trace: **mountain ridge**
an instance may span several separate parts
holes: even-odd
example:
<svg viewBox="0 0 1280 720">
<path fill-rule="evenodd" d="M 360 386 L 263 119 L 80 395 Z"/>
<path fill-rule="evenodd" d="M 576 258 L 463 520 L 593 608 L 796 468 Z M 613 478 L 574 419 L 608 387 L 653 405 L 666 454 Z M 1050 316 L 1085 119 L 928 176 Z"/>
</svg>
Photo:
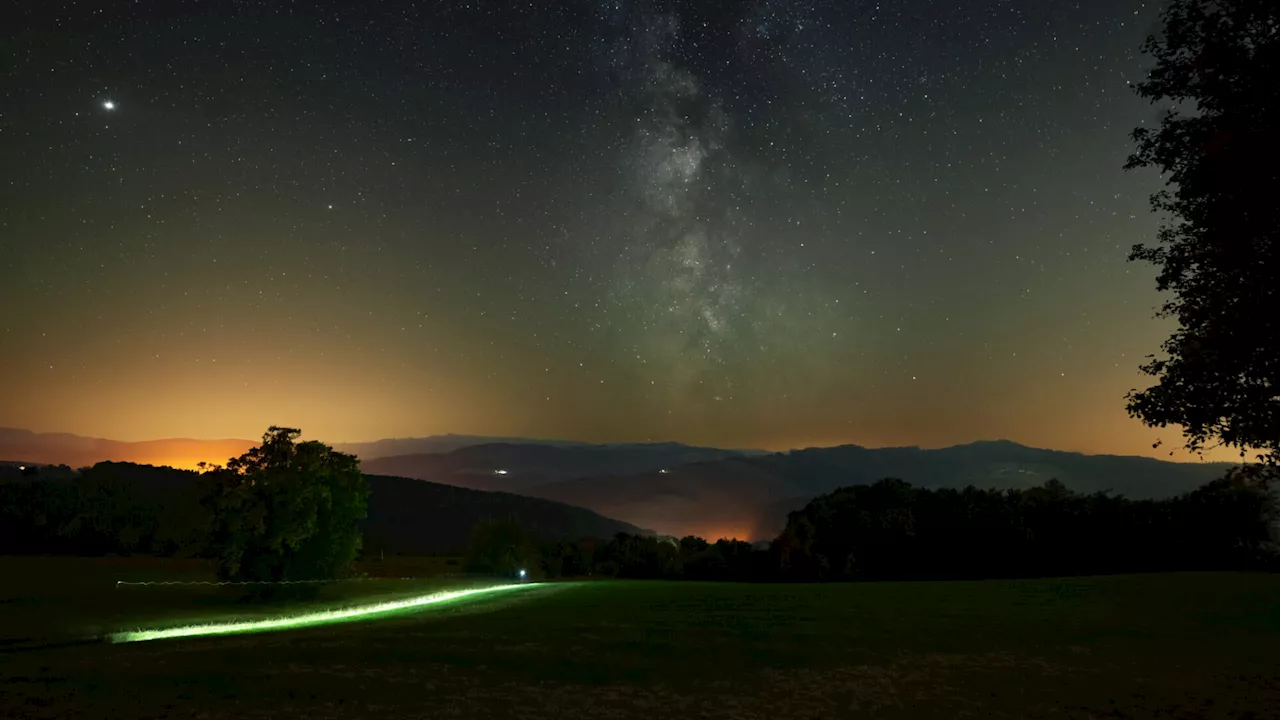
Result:
<svg viewBox="0 0 1280 720">
<path fill-rule="evenodd" d="M 1024 488 L 1056 478 L 1073 491 L 1088 493 L 1110 491 L 1137 499 L 1164 497 L 1186 492 L 1224 473 L 1234 462 L 1175 462 L 1137 455 L 1099 455 L 1031 447 L 1007 439 L 987 440 L 930 449 L 913 446 L 870 448 L 855 444 L 805 448 L 773 453 L 735 451 L 669 442 L 592 444 L 578 441 L 539 442 L 453 434 L 359 444 L 335 443 L 334 448 L 358 454 L 408 447 L 448 448 L 441 452 L 362 457 L 361 468 L 366 474 L 399 476 L 476 490 L 511 493 L 557 501 L 666 534 L 724 535 L 754 540 L 773 538 L 787 514 L 813 497 L 839 487 L 871 483 L 890 475 L 922 487 Z M 0 459 L 82 466 L 161 446 L 174 453 L 164 442 L 118 443 L 64 434 L 44 434 L 39 442 L 16 448 L 12 441 L 40 435 L 26 431 L 0 430 Z M 229 441 L 244 444 L 217 461 L 236 455 L 257 444 L 249 441 Z M 77 460 L 50 457 L 59 448 Z M 106 452 L 117 457 L 91 457 Z"/>
<path fill-rule="evenodd" d="M 475 525 L 487 519 L 516 518 L 527 532 L 541 540 L 578 540 L 588 536 L 606 540 L 621 532 L 652 536 L 652 530 L 562 502 L 504 492 L 490 492 L 401 477 L 362 473 L 369 487 L 368 514 L 363 523 L 365 552 L 413 555 L 462 552 Z M 125 462 L 102 462 L 82 472 L 46 466 L 36 468 L 40 472 L 29 476 L 14 463 L 0 462 L 0 490 L 14 491 L 27 484 L 91 487 L 104 482 L 111 502 L 127 502 L 129 508 L 114 508 L 123 517 L 183 518 L 195 525 L 201 511 L 197 493 L 199 476 L 195 471 Z M 12 550 L 32 541 L 32 536 L 70 521 L 68 516 L 49 524 L 46 517 L 23 529 L 20 521 L 11 515 L 0 526 L 0 546 Z"/>
<path fill-rule="evenodd" d="M 59 432 L 42 433 L 24 429 L 0 427 L 0 459 L 20 459 L 25 462 L 83 467 L 104 461 L 165 464 L 186 469 L 193 469 L 199 461 L 221 464 L 259 444 L 259 439 L 224 438 L 210 439 L 184 438 L 164 438 L 135 441 L 124 441 Z M 364 460 L 411 454 L 438 454 L 482 444 L 532 445 L 565 448 L 634 448 L 695 447 L 673 441 L 600 443 L 578 441 L 499 436 L 470 435 L 449 433 L 419 437 L 387 438 L 364 442 L 325 442 L 337 450 L 354 454 Z M 704 448 L 710 450 L 751 455 L 768 454 L 761 450 L 728 450 Z"/>
<path fill-rule="evenodd" d="M 785 524 L 786 512 L 802 506 L 802 502 L 840 487 L 873 483 L 886 477 L 897 477 L 922 488 L 1027 488 L 1055 478 L 1074 491 L 1084 493 L 1111 492 L 1137 499 L 1151 499 L 1182 494 L 1220 476 L 1237 463 L 1175 463 L 1142 456 L 1094 455 L 1029 447 L 1010 441 L 981 441 L 936 449 L 902 447 L 873 449 L 855 445 L 803 449 L 763 456 L 690 464 L 660 474 L 648 473 L 575 478 L 524 488 L 526 494 L 566 502 L 671 534 L 713 535 L 722 530 L 748 540 L 771 539 Z"/>
<path fill-rule="evenodd" d="M 568 447 L 531 444 L 487 443 L 459 448 L 445 453 L 424 453 L 374 458 L 362 461 L 362 467 L 369 472 L 387 473 L 479 489 L 519 492 L 525 488 L 561 480 L 608 473 L 629 474 L 667 468 L 704 461 L 725 459 L 740 456 L 732 451 L 670 443 L 589 445 Z"/>
</svg>

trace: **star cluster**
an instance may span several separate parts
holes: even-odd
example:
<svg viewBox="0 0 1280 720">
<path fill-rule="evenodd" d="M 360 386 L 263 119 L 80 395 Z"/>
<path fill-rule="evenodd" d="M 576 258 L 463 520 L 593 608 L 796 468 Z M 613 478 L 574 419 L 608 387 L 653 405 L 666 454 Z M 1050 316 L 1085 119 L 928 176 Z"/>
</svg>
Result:
<svg viewBox="0 0 1280 720">
<path fill-rule="evenodd" d="M 22 3 L 7 11 L 9 74 L 0 89 L 0 272 L 0 424 L 120 438 L 254 436 L 270 423 L 292 424 L 331 441 L 456 432 L 604 440 L 653 440 L 773 448 L 835 443 L 940 445 L 992 437 L 1089 452 L 1150 453 L 1155 434 L 1124 415 L 1123 393 L 1143 382 L 1136 367 L 1171 329 L 1155 319 L 1152 271 L 1125 262 L 1129 247 L 1155 233 L 1146 198 L 1160 179 L 1122 171 L 1132 128 L 1157 116 L 1129 90 L 1146 68 L 1138 46 L 1156 26 L 1158 8 L 1137 0 L 1027 3 L 979 0 L 958 3 L 782 0 L 711 3 L 631 0 L 511 3 L 478 0 L 434 3 L 167 2 L 87 6 Z"/>
</svg>

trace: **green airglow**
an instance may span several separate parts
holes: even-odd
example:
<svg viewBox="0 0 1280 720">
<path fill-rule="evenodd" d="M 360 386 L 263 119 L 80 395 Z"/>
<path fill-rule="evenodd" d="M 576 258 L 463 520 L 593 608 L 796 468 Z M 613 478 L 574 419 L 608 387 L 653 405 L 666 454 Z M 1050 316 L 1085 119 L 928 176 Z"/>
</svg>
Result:
<svg viewBox="0 0 1280 720">
<path fill-rule="evenodd" d="M 521 588 L 534 587 L 529 583 L 520 583 L 430 594 L 397 601 L 289 616 L 265 620 L 191 625 L 165 629 L 118 632 L 107 637 L 113 643 L 134 642 L 187 637 L 252 633 L 285 630 L 357 620 L 469 598 L 473 598 Z"/>
</svg>

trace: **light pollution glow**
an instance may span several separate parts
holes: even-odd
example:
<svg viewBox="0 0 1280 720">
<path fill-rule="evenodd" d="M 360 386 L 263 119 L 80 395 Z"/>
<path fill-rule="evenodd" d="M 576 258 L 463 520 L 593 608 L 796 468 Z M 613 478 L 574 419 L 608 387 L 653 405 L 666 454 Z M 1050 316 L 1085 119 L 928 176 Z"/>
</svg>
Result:
<svg viewBox="0 0 1280 720">
<path fill-rule="evenodd" d="M 533 587 L 529 582 L 430 594 L 399 601 L 385 602 L 372 605 L 294 615 L 266 620 L 188 625 L 167 629 L 127 631 L 110 634 L 107 639 L 114 643 L 136 642 L 199 636 L 214 636 L 265 632 L 296 629 L 313 626 L 372 619 L 389 614 L 399 612 L 522 588 Z"/>
<path fill-rule="evenodd" d="M 619 442 L 663 441 L 770 450 L 833 444 L 939 447 L 995 438 L 1059 450 L 1168 457 L 1178 432 L 1146 428 L 1124 413 L 1124 392 L 1150 383 L 1136 368 L 1175 328 L 1151 315 L 1160 304 L 1154 268 L 1125 261 L 1132 244 L 1157 237 L 1147 198 L 1163 184 L 1154 173 L 1124 173 L 1129 129 L 1152 121 L 1154 109 L 1123 86 L 1144 73 L 1134 54 L 1156 19 L 1156 3 L 1092 1 L 1060 11 L 1035 3 L 1036 20 L 957 11 L 952 32 L 922 46 L 915 40 L 935 32 L 936 13 L 903 11 L 884 27 L 829 3 L 585 3 L 592 11 L 490 13 L 489 4 L 417 3 L 421 27 L 448 27 L 455 42 L 425 44 L 421 61 L 447 75 L 486 72 L 484 83 L 427 91 L 430 102 L 407 102 L 400 50 L 404 14 L 349 4 L 368 55 L 324 52 L 352 30 L 312 2 L 286 18 L 260 3 L 235 22 L 117 2 L 69 49 L 47 40 L 66 30 L 56 12 L 15 29 L 15 51 L 0 149 L 11 183 L 0 203 L 5 224 L 0 262 L 0 427 L 128 440 L 175 437 L 256 439 L 268 425 L 290 426 L 329 444 L 447 433 Z M 191 467 L 200 460 L 222 463 L 239 451 L 153 453 L 119 458 Z M 1014 88 L 1062 88 L 1030 101 Z M 546 75 L 575 79 L 543 94 Z M 255 53 L 225 52 L 243 42 Z"/>
</svg>

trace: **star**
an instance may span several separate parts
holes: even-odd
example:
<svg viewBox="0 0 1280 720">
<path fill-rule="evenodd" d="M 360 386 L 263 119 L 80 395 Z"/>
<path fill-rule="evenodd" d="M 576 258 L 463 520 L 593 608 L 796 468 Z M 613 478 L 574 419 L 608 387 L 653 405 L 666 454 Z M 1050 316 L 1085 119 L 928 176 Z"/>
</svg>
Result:
<svg viewBox="0 0 1280 720">
<path fill-rule="evenodd" d="M 91 397 L 147 397 L 139 408 L 74 418 L 132 438 L 212 432 L 252 438 L 277 407 L 309 407 L 304 383 L 252 393 L 251 367 L 306 358 L 310 342 L 342 344 L 307 366 L 307 378 L 343 388 L 381 418 L 368 427 L 338 411 L 301 423 L 320 440 L 422 428 L 450 432 L 451 405 L 479 396 L 465 423 L 496 432 L 610 440 L 650 437 L 784 449 L 812 438 L 864 441 L 878 405 L 895 405 L 893 429 L 875 442 L 962 442 L 1003 434 L 1026 418 L 1020 390 L 1043 386 L 1076 417 L 1112 417 L 1130 366 L 1151 340 L 1149 275 L 1119 259 L 1154 226 L 1146 203 L 1154 177 L 1113 167 L 1127 127 L 1149 122 L 1145 102 L 1109 102 L 1112 90 L 1043 55 L 1043 47 L 1088 46 L 1099 77 L 1142 79 L 1134 54 L 1159 14 L 1144 0 L 1076 0 L 1079 12 L 1038 16 L 1032 27 L 1015 15 L 954 12 L 936 46 L 914 47 L 934 19 L 914 16 L 929 0 L 901 0 L 903 22 L 868 23 L 854 3 L 591 3 L 608 11 L 500 13 L 481 21 L 483 2 L 419 3 L 414 19 L 377 8 L 361 15 L 364 37 L 394 36 L 462 15 L 485 25 L 430 51 L 433 83 L 471 70 L 475 54 L 510 86 L 413 105 L 396 43 L 373 43 L 353 55 L 318 63 L 293 33 L 342 44 L 348 33 L 320 10 L 284 24 L 265 3 L 245 3 L 244 18 L 255 24 L 253 64 L 240 55 L 242 26 L 214 14 L 172 17 L 154 2 L 111 21 L 92 42 L 29 42 L 8 81 L 0 154 L 23 193 L 0 193 L 6 243 L 35 265 L 0 291 L 36 299 L 27 313 L 0 301 L 0 344 L 58 318 L 116 349 L 87 377 L 70 345 L 35 332 L 37 363 L 0 373 L 0 396 L 54 391 L 64 381 Z M 286 298 L 290 306 L 228 357 L 195 361 L 185 348 L 211 318 L 250 316 Z M 1084 422 L 1034 431 L 1080 449 L 1152 453 L 1143 428 L 1092 435 Z M 170 428 L 161 386 L 179 378 L 192 397 L 224 394 L 236 409 Z M 14 409 L 0 403 L 0 425 L 56 427 L 68 421 L 52 406 Z M 973 369 L 978 381 L 945 388 L 960 409 L 938 420 L 926 393 Z M 65 35 L 63 12 L 33 16 L 32 37 Z M 1011 71 L 1042 90 L 1033 108 L 1008 91 Z M 551 96 L 525 90 L 545 73 L 574 76 Z M 442 408 L 427 419 L 404 384 L 420 384 Z M 1101 314 L 1068 301 L 1077 289 L 1098 285 Z M 147 333 L 145 344 L 117 345 L 116 322 Z M 114 88 L 141 103 L 117 123 Z M 110 251 L 79 251 L 98 230 L 110 233 Z M 1038 179 L 1051 171 L 1066 192 L 1048 195 Z M 1113 27 L 1103 34 L 1078 22 L 1080 12 Z M 545 409 L 507 412 L 542 393 Z M 1016 389 L 992 399 L 983 393 L 1004 382 Z M 47 283 L 54 268 L 76 292 Z M 1109 145 L 1087 142 L 1106 122 Z M 58 186 L 63 178 L 82 178 L 72 194 Z M 279 276 L 286 258 L 297 262 L 295 276 Z"/>
</svg>

